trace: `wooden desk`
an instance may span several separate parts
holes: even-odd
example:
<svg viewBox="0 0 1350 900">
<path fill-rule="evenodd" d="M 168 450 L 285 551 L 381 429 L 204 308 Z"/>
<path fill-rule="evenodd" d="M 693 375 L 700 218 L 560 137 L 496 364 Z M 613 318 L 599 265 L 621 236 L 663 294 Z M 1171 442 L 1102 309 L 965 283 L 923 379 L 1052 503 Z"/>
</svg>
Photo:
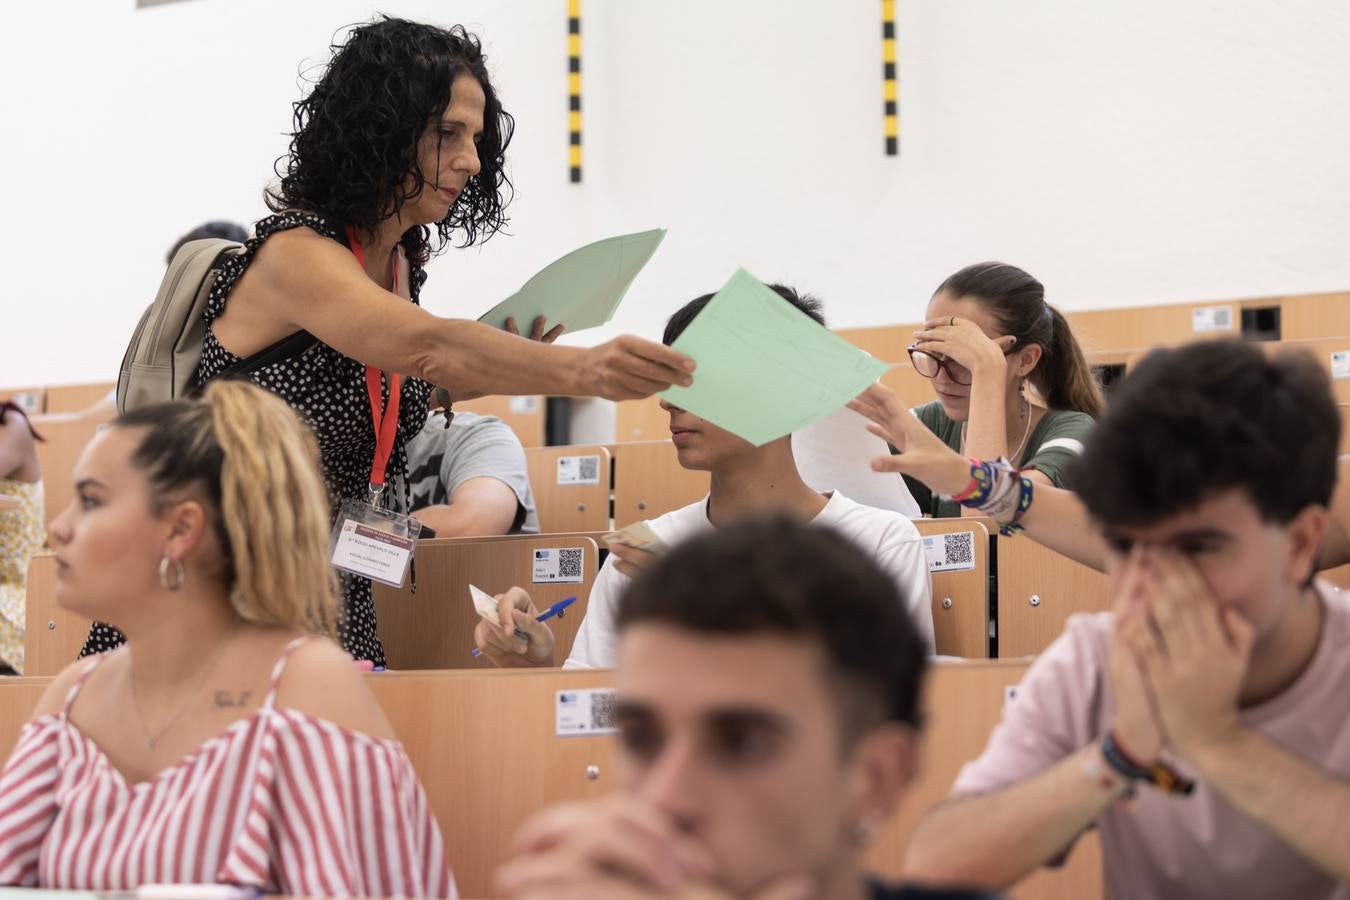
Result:
<svg viewBox="0 0 1350 900">
<path fill-rule="evenodd" d="M 515 585 L 525 588 L 540 609 L 574 595 L 578 599 L 564 614 L 547 622 L 556 640 L 555 659 L 564 660 L 570 652 L 598 569 L 598 547 L 592 539 L 579 537 L 562 539 L 554 535 L 534 535 L 505 540 L 466 541 L 433 539 L 419 542 L 414 554 L 417 573 L 417 593 L 412 592 L 411 582 L 400 590 L 376 583 L 373 587 L 378 628 L 391 670 L 489 668 L 493 665 L 484 657 L 472 657 L 474 628 L 480 620 L 471 602 L 467 586 L 471 583 L 489 593 L 500 593 Z M 581 549 L 581 583 L 533 583 L 536 550 Z"/>
<path fill-rule="evenodd" d="M 540 447 L 546 444 L 546 398 L 534 395 L 509 397 L 493 395 L 467 401 L 455 402 L 454 411 L 464 411 L 499 418 L 510 427 L 525 448 Z"/>
<path fill-rule="evenodd" d="M 965 518 L 915 519 L 914 524 L 921 535 L 941 541 L 944 535 L 970 533 L 972 540 L 973 568 L 969 570 L 931 573 L 932 611 L 937 654 L 969 658 L 987 658 L 989 649 L 990 621 L 989 586 L 990 580 L 989 557 L 990 553 L 989 532 L 983 521 Z"/>
<path fill-rule="evenodd" d="M 655 396 L 639 400 L 622 401 L 616 404 L 616 416 L 615 437 L 616 443 L 647 441 L 668 440 L 670 436 L 669 425 L 669 413 L 660 407 L 660 399 Z"/>
<path fill-rule="evenodd" d="M 1000 658 L 1017 658 L 1038 654 L 1062 633 L 1066 619 L 1074 613 L 1107 611 L 1111 605 L 1107 579 L 1104 574 L 1078 563 L 1023 536 L 997 538 L 997 624 L 998 654 Z"/>
<path fill-rule="evenodd" d="M 709 492 L 710 478 L 709 473 L 686 470 L 680 466 L 674 445 L 668 439 L 664 440 L 609 445 L 614 461 L 614 528 L 621 528 L 636 521 L 652 519 L 703 498 Z"/>
<path fill-rule="evenodd" d="M 45 412 L 50 414 L 69 413 L 81 413 L 104 400 L 116 387 L 116 381 L 91 383 L 56 385 L 46 387 L 46 405 Z"/>
<path fill-rule="evenodd" d="M 542 533 L 604 531 L 610 525 L 611 467 L 612 463 L 609 449 L 599 445 L 571 445 L 529 448 L 525 451 L 528 473 Z"/>
</svg>

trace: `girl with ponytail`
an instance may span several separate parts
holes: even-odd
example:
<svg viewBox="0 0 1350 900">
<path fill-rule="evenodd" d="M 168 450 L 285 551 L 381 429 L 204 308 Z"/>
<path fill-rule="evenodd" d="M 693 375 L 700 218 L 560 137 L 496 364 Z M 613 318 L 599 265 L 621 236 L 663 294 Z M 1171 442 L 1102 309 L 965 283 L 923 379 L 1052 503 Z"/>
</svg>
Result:
<svg viewBox="0 0 1350 900">
<path fill-rule="evenodd" d="M 1043 285 L 1025 271 L 1006 263 L 984 262 L 959 270 L 940 285 L 928 305 L 925 323 L 908 351 L 915 370 L 932 380 L 938 399 L 914 410 L 919 419 L 953 449 L 968 457 L 991 460 L 1004 456 L 1038 482 L 1062 487 L 1067 462 L 1082 452 L 1084 440 L 1103 404 L 1101 391 L 1063 315 L 1046 303 Z M 960 507 L 948 498 L 936 496 L 919 482 L 905 479 L 922 510 L 935 516 L 960 516 Z"/>
<path fill-rule="evenodd" d="M 144 883 L 225 883 L 283 895 L 451 896 L 454 892 L 440 833 L 408 758 L 351 658 L 332 640 L 339 608 L 328 552 L 330 519 L 315 439 L 282 398 L 242 381 L 209 384 L 201 399 L 136 408 L 96 435 L 75 466 L 76 498 L 49 527 L 57 562 L 56 600 L 66 609 L 115 626 L 128 638 L 118 649 L 77 661 L 53 680 L 26 726 L 0 780 L 0 820 L 27 823 L 0 836 L 0 884 L 125 891 Z"/>
</svg>

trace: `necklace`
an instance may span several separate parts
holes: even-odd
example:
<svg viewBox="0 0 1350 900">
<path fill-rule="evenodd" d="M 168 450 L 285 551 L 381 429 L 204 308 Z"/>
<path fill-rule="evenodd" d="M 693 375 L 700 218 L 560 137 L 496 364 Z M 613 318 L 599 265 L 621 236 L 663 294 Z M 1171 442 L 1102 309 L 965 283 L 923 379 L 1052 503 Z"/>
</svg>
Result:
<svg viewBox="0 0 1350 900">
<path fill-rule="evenodd" d="M 1019 405 L 1022 411 L 1022 416 L 1026 422 L 1023 435 L 1015 452 L 1008 458 L 1015 466 L 1018 462 L 1025 448 L 1029 437 L 1031 426 L 1030 403 L 1021 395 Z M 962 422 L 960 437 L 961 452 L 965 453 L 967 422 Z"/>
<path fill-rule="evenodd" d="M 181 717 L 194 697 L 196 697 L 205 681 L 214 670 L 238 628 L 235 624 L 226 635 L 211 658 L 210 662 L 205 668 L 184 701 L 173 715 L 159 730 L 152 733 L 146 722 L 140 706 L 133 665 L 130 670 L 133 703 L 139 723 L 146 736 L 145 745 L 147 750 L 154 750 L 157 742 Z"/>
</svg>

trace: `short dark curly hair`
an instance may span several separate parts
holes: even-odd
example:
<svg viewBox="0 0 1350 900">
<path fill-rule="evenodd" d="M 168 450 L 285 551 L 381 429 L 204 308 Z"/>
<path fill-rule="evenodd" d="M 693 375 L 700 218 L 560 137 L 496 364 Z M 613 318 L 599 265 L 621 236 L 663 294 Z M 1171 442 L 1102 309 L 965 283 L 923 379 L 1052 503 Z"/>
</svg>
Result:
<svg viewBox="0 0 1350 900">
<path fill-rule="evenodd" d="M 777 635 L 816 643 L 826 661 L 826 673 L 839 700 L 841 730 L 846 744 L 885 721 L 920 727 L 920 695 L 928 650 L 909 615 L 897 584 L 867 553 L 831 529 L 798 523 L 781 516 L 748 519 L 682 541 L 631 582 L 618 603 L 617 631 L 648 623 L 668 625 L 701 635 L 744 636 Z"/>
<path fill-rule="evenodd" d="M 710 293 L 699 296 L 679 309 L 668 319 L 663 336 L 663 343 L 670 346 L 677 339 L 714 297 L 715 294 Z M 784 300 L 822 326 L 826 325 L 821 301 L 810 294 L 799 294 L 793 287 L 775 283 L 767 286 Z"/>
<path fill-rule="evenodd" d="M 312 210 L 367 232 L 419 194 L 426 184 L 418 170 L 417 147 L 430 121 L 438 120 L 450 102 L 452 80 L 462 73 L 472 74 L 485 94 L 484 130 L 478 149 L 481 166 L 437 228 L 440 240 L 433 249 L 426 226 L 411 228 L 401 241 L 410 258 L 423 263 L 450 243 L 459 231 L 463 247 L 485 240 L 504 227 L 512 188 L 505 171 L 505 154 L 514 130 L 514 119 L 502 107 L 489 78 L 480 41 L 460 25 L 447 29 L 387 16 L 353 28 L 344 43 L 332 45 L 333 56 L 311 93 L 294 105 L 294 128 L 288 153 L 276 162 L 280 183 L 266 192 L 267 205 L 275 212 L 290 209 Z"/>
<path fill-rule="evenodd" d="M 1098 522 L 1110 526 L 1146 527 L 1191 509 L 1220 492 L 1239 488 L 1254 504 L 1265 522 L 1285 525 L 1308 506 L 1328 506 L 1335 482 L 1340 420 L 1327 375 L 1310 355 L 1288 350 L 1272 357 L 1238 340 L 1214 340 L 1151 352 L 1119 385 L 1069 473 L 1069 483 Z"/>
</svg>

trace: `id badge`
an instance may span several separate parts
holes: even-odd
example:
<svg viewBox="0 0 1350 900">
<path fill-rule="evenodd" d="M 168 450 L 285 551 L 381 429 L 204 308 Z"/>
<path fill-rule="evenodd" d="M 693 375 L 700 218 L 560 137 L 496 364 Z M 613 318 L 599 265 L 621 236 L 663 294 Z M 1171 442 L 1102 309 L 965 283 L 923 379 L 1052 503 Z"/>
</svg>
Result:
<svg viewBox="0 0 1350 900">
<path fill-rule="evenodd" d="M 348 498 L 342 503 L 332 537 L 330 562 L 335 568 L 398 588 L 403 587 L 414 547 L 422 528 L 421 523 L 413 517 L 377 508 L 369 503 Z"/>
</svg>

